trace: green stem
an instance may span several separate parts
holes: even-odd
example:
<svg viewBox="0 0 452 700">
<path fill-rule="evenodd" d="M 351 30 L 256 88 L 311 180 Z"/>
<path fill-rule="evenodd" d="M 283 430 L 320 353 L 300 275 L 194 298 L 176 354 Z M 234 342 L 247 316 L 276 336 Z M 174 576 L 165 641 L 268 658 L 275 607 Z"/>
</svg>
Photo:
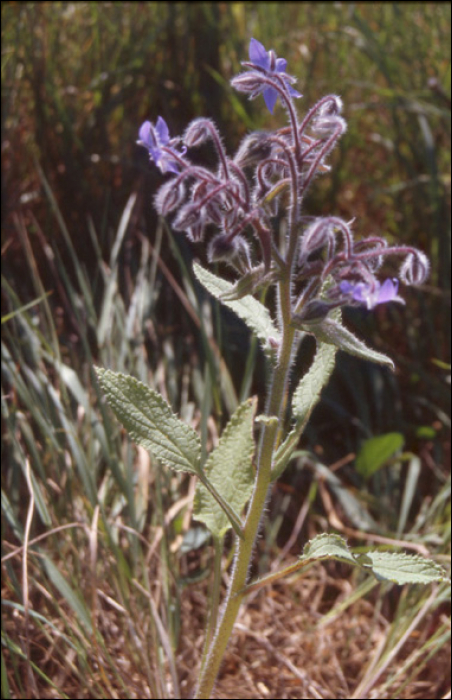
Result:
<svg viewBox="0 0 452 700">
<path fill-rule="evenodd" d="M 262 587 L 273 583 L 284 577 L 301 570 L 310 568 L 313 564 L 312 559 L 307 561 L 298 561 L 281 570 L 268 575 L 263 578 L 253 582 L 245 587 L 243 594 L 247 595 L 257 590 Z"/>
<path fill-rule="evenodd" d="M 229 588 L 220 620 L 213 640 L 201 671 L 195 699 L 209 698 L 214 684 L 244 595 L 243 590 L 246 585 L 249 564 L 271 481 L 272 460 L 278 428 L 282 417 L 296 329 L 290 327 L 290 281 L 286 279 L 280 282 L 279 297 L 283 334 L 278 363 L 274 371 L 267 403 L 266 416 L 276 416 L 280 420 L 265 422 L 262 430 L 257 459 L 258 466 L 255 487 L 250 503 L 243 531 L 243 539 L 238 538 L 234 565 Z"/>
<path fill-rule="evenodd" d="M 201 664 L 201 671 L 204 666 L 207 656 L 210 644 L 214 634 L 217 625 L 220 596 L 221 570 L 222 556 L 224 537 L 219 538 L 215 536 L 213 538 L 214 553 L 213 580 L 209 598 L 209 617 Z"/>
</svg>

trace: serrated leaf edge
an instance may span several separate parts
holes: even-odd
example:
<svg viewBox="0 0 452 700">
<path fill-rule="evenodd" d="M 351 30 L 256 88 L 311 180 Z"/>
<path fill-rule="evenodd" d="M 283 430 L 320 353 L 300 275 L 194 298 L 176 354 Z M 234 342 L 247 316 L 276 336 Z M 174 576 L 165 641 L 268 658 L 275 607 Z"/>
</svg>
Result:
<svg viewBox="0 0 452 700">
<path fill-rule="evenodd" d="M 181 445 L 168 435 L 158 428 L 158 431 L 163 434 L 170 444 L 174 444 L 174 462 L 177 463 L 179 455 L 182 455 L 191 469 L 185 467 L 180 464 L 176 467 L 163 458 L 157 456 L 162 462 L 166 463 L 172 468 L 192 473 L 199 474 L 200 469 L 201 446 L 198 434 L 187 424 L 181 421 L 177 415 L 172 411 L 171 407 L 165 399 L 157 392 L 146 385 L 142 382 L 131 375 L 127 375 L 123 373 L 95 366 L 94 369 L 108 402 L 109 395 L 116 396 L 117 399 L 124 395 L 123 391 L 117 386 L 112 387 L 104 385 L 104 378 L 113 377 L 119 377 L 150 393 L 162 411 L 167 411 L 171 417 L 178 421 L 182 427 L 186 430 L 187 437 L 196 443 L 192 446 L 197 453 L 197 461 L 193 462 L 192 455 L 186 452 Z M 134 429 L 131 430 L 124 426 L 133 441 L 152 451 L 147 445 L 143 445 L 143 441 L 154 444 L 170 453 L 172 452 L 167 443 L 161 443 L 157 440 L 143 437 L 136 433 Z M 143 421 L 147 418 L 141 419 L 134 415 L 134 420 L 143 427 L 143 433 L 148 426 Z M 113 407 L 109 402 L 110 406 L 121 424 L 123 424 Z M 125 399 L 131 403 L 129 399 Z"/>
<path fill-rule="evenodd" d="M 226 301 L 221 295 L 232 290 L 234 285 L 210 272 L 196 262 L 193 267 L 194 273 L 199 282 L 204 286 L 207 291 L 235 313 L 261 341 L 264 351 L 271 357 L 276 354 L 269 342 L 270 337 L 274 343 L 275 347 L 279 345 L 281 337 L 271 318 L 270 314 L 267 308 L 251 295 L 249 294 L 235 301 Z M 210 285 L 218 290 L 214 293 L 209 287 Z M 258 319 L 263 319 L 262 324 Z"/>
<path fill-rule="evenodd" d="M 219 494 L 214 486 L 209 480 L 210 465 L 212 465 L 215 458 L 215 454 L 222 441 L 226 441 L 230 437 L 231 433 L 243 420 L 243 414 L 249 412 L 251 407 L 251 416 L 255 415 L 258 400 L 254 397 L 245 401 L 239 406 L 222 432 L 218 446 L 210 453 L 202 471 L 203 477 L 200 481 L 215 499 L 228 518 L 231 525 L 239 536 L 243 538 L 243 533 L 240 518 L 230 504 Z M 197 500 L 195 493 L 194 510 L 194 518 L 197 519 Z M 254 447 L 250 452 L 249 456 L 250 462 L 254 452 Z M 202 518 L 198 518 L 200 522 L 205 522 Z M 239 529 L 236 528 L 239 523 Z"/>
<path fill-rule="evenodd" d="M 326 343 L 331 344 L 348 353 L 363 359 L 379 364 L 388 365 L 393 371 L 395 368 L 394 362 L 388 356 L 369 347 L 338 321 L 328 318 L 319 323 L 311 325 L 309 332 L 313 333 L 317 338 Z M 338 337 L 337 334 L 341 334 L 342 338 Z"/>
</svg>

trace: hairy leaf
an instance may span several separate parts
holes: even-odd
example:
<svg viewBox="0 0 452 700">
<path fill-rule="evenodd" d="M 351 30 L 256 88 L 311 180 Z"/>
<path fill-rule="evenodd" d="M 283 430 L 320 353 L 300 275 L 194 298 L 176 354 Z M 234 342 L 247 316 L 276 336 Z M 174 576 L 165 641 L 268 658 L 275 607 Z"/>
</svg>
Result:
<svg viewBox="0 0 452 700">
<path fill-rule="evenodd" d="M 314 334 L 318 340 L 334 345 L 338 348 L 363 359 L 388 366 L 394 370 L 394 363 L 389 357 L 370 348 L 362 341 L 355 336 L 339 322 L 330 318 L 326 318 L 322 322 L 310 325 L 308 330 Z"/>
<path fill-rule="evenodd" d="M 383 551 L 366 552 L 366 558 L 370 559 L 370 565 L 365 564 L 365 568 L 371 568 L 375 576 L 380 580 L 386 580 L 401 585 L 407 583 L 417 583 L 426 584 L 441 581 L 448 580 L 446 573 L 442 567 L 431 560 L 418 555 L 411 555 L 403 553 L 399 553 Z"/>
<path fill-rule="evenodd" d="M 350 563 L 355 564 L 354 558 L 345 540 L 340 536 L 335 534 L 323 533 L 307 543 L 304 547 L 303 554 L 300 558 L 303 560 L 312 559 L 337 558 Z"/>
<path fill-rule="evenodd" d="M 292 409 L 294 417 L 299 421 L 305 421 L 309 416 L 319 399 L 321 391 L 328 381 L 333 371 L 335 364 L 335 357 L 337 349 L 335 346 L 327 343 L 318 343 L 317 351 L 310 368 L 300 381 L 294 393 L 292 401 Z"/>
<path fill-rule="evenodd" d="M 307 543 L 300 561 L 306 563 L 312 560 L 321 560 L 331 558 L 351 564 L 372 572 L 379 581 L 389 581 L 400 585 L 408 583 L 421 583 L 426 584 L 441 581 L 449 580 L 444 569 L 434 562 L 418 555 L 410 555 L 402 552 L 370 551 L 363 554 L 353 554 L 344 539 L 338 535 L 323 533 Z"/>
<path fill-rule="evenodd" d="M 200 439 L 194 430 L 174 415 L 170 407 L 160 394 L 152 390 L 133 377 L 109 370 L 95 368 L 101 386 L 113 411 L 135 442 L 149 450 L 160 460 L 173 469 L 199 474 L 201 449 Z"/>
<path fill-rule="evenodd" d="M 233 301 L 222 299 L 223 294 L 229 293 L 233 290 L 234 285 L 206 270 L 199 265 L 195 263 L 194 271 L 197 278 L 201 283 L 213 296 L 232 310 L 242 319 L 262 343 L 264 351 L 268 354 L 274 354 L 272 346 L 277 346 L 280 341 L 280 334 L 274 325 L 267 308 L 253 297 L 249 295 Z"/>
<path fill-rule="evenodd" d="M 272 478 L 277 479 L 284 469 L 298 443 L 300 437 L 312 411 L 320 399 L 321 391 L 327 383 L 333 371 L 335 364 L 335 357 L 337 349 L 334 345 L 319 342 L 316 354 L 310 368 L 300 381 L 294 393 L 292 401 L 292 411 L 296 421 L 293 428 L 277 451 L 274 461 Z"/>
<path fill-rule="evenodd" d="M 254 481 L 254 475 L 252 465 L 252 459 L 254 451 L 253 426 L 253 418 L 256 404 L 256 400 L 248 400 L 238 407 L 222 434 L 218 446 L 210 455 L 204 466 L 203 472 L 222 497 L 232 508 L 237 514 L 241 513 L 252 492 Z M 194 512 L 194 517 L 205 523 L 215 537 L 221 538 L 231 526 L 230 522 L 224 511 L 202 483 L 198 482 L 196 488 Z"/>
</svg>

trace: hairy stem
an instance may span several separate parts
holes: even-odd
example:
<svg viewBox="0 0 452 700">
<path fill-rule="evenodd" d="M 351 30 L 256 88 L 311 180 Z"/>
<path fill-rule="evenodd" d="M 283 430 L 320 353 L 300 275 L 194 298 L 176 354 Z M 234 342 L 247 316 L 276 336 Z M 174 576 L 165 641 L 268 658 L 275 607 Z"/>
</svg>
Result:
<svg viewBox="0 0 452 700">
<path fill-rule="evenodd" d="M 272 461 L 276 438 L 284 408 L 284 402 L 294 346 L 295 331 L 287 322 L 290 318 L 290 283 L 287 279 L 280 282 L 280 310 L 283 321 L 283 334 L 278 363 L 274 370 L 271 386 L 268 397 L 266 414 L 271 420 L 265 422 L 262 430 L 257 459 L 257 473 L 255 487 L 250 503 L 243 531 L 244 537 L 237 540 L 235 560 L 229 588 L 215 635 L 202 668 L 195 696 L 198 699 L 210 697 L 243 597 L 243 590 L 247 582 L 248 569 L 266 500 L 271 478 Z"/>
</svg>

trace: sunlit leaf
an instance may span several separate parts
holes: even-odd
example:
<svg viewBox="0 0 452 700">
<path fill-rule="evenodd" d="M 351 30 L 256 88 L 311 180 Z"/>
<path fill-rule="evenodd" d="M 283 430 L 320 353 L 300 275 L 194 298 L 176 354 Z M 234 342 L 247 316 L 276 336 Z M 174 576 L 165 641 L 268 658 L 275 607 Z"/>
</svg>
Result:
<svg viewBox="0 0 452 700">
<path fill-rule="evenodd" d="M 322 390 L 327 383 L 334 369 L 337 349 L 334 345 L 320 342 L 311 366 L 307 372 L 301 379 L 294 393 L 292 401 L 292 411 L 295 419 L 295 423 L 292 429 L 277 451 L 273 465 L 273 479 L 277 479 L 284 469 L 297 445 L 304 428 L 314 408 L 319 401 Z"/>
<path fill-rule="evenodd" d="M 418 583 L 425 584 L 449 580 L 445 571 L 442 567 L 431 560 L 418 555 L 412 555 L 401 552 L 371 551 L 361 554 L 353 554 L 344 539 L 338 535 L 323 533 L 307 543 L 299 560 L 304 563 L 314 560 L 334 559 L 357 566 L 374 574 L 378 580 L 392 582 L 400 585 Z"/>
<path fill-rule="evenodd" d="M 206 289 L 218 300 L 236 313 L 247 325 L 258 338 L 261 342 L 265 352 L 270 355 L 274 353 L 271 343 L 276 347 L 280 341 L 280 336 L 279 332 L 274 325 L 269 312 L 267 308 L 252 296 L 248 295 L 240 299 L 233 301 L 225 301 L 221 295 L 233 291 L 234 285 L 206 270 L 199 265 L 195 263 L 194 271 L 197 278 Z"/>
<path fill-rule="evenodd" d="M 136 443 L 151 451 L 155 456 L 168 466 L 174 469 L 200 474 L 201 442 L 195 431 L 176 416 L 161 395 L 146 386 L 133 377 L 117 372 L 96 368 L 97 376 L 111 408 Z"/>
<path fill-rule="evenodd" d="M 252 458 L 254 451 L 253 426 L 253 419 L 256 401 L 249 400 L 239 406 L 222 433 L 218 446 L 210 455 L 204 467 L 204 473 L 222 497 L 233 509 L 236 513 L 240 514 L 251 495 L 254 481 Z M 194 513 L 194 517 L 204 523 L 216 537 L 221 538 L 231 526 L 230 522 L 223 510 L 202 483 L 198 482 L 196 489 Z"/>
<path fill-rule="evenodd" d="M 397 553 L 382 551 L 373 551 L 371 552 L 366 552 L 366 557 L 372 562 L 369 566 L 376 577 L 380 580 L 386 580 L 400 585 L 408 583 L 417 583 L 426 584 L 448 580 L 446 573 L 442 567 L 431 560 L 418 555 L 411 555 L 403 553 Z"/>
<path fill-rule="evenodd" d="M 335 345 L 338 348 L 348 353 L 369 361 L 389 366 L 392 369 L 394 369 L 394 363 L 389 357 L 369 347 L 340 323 L 330 318 L 326 318 L 321 322 L 317 324 L 310 324 L 309 330 L 315 335 L 318 340 Z"/>
</svg>

